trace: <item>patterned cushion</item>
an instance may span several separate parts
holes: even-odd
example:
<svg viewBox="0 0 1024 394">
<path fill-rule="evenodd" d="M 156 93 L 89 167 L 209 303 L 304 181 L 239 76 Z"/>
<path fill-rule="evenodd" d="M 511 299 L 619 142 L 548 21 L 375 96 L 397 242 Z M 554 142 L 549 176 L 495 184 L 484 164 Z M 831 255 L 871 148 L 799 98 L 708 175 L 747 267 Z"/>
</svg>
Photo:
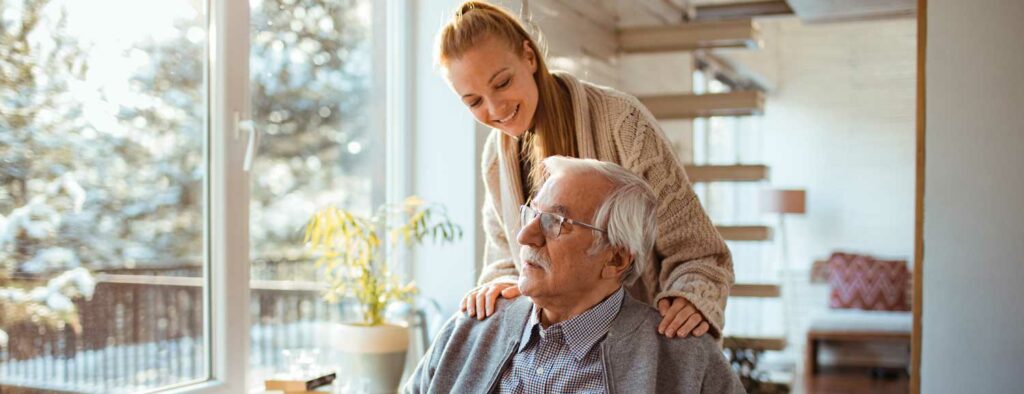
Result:
<svg viewBox="0 0 1024 394">
<path fill-rule="evenodd" d="M 870 310 L 910 311 L 910 303 L 906 293 L 911 277 L 906 261 L 896 260 L 877 260 L 869 256 L 843 253 L 834 253 L 829 260 L 829 283 L 831 287 L 830 307 Z"/>
</svg>

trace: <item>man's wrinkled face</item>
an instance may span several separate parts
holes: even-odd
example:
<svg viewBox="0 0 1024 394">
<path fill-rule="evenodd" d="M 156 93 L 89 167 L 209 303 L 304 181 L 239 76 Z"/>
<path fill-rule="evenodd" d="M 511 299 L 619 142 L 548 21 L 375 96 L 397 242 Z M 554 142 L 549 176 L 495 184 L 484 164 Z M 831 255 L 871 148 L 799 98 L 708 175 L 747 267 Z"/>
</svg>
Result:
<svg viewBox="0 0 1024 394">
<path fill-rule="evenodd" d="M 523 227 L 518 236 L 523 264 L 520 273 L 518 286 L 523 294 L 534 299 L 571 299 L 592 290 L 601 278 L 601 270 L 610 258 L 610 252 L 599 252 L 593 256 L 589 252 L 595 240 L 595 231 L 582 226 L 566 224 L 562 226 L 560 235 L 554 238 L 546 235 L 538 218 L 529 223 L 523 223 Z M 595 174 L 565 174 L 551 177 L 543 185 L 531 206 L 541 212 L 555 213 L 570 219 L 592 224 L 595 213 L 612 188 L 612 184 L 603 177 Z"/>
</svg>

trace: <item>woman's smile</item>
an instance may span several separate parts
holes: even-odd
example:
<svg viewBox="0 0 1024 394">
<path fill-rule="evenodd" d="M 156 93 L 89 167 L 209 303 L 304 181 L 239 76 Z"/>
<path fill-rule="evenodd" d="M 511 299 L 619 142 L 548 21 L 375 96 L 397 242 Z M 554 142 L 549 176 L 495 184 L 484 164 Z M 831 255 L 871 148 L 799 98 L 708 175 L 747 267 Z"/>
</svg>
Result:
<svg viewBox="0 0 1024 394">
<path fill-rule="evenodd" d="M 506 124 L 514 120 L 519 111 L 520 105 L 517 104 L 513 110 L 513 112 L 505 118 L 501 119 L 495 120 L 496 123 L 501 124 Z"/>
</svg>

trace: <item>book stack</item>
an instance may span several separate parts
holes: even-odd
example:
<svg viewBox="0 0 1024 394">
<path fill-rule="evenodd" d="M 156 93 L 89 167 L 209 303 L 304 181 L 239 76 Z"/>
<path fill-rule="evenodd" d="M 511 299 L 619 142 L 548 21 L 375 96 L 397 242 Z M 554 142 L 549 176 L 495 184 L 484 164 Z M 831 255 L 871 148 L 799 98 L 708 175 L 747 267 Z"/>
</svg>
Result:
<svg viewBox="0 0 1024 394">
<path fill-rule="evenodd" d="M 312 393 L 323 394 L 327 394 L 329 391 L 316 391 L 317 388 L 331 384 L 336 378 L 336 372 L 327 372 L 325 373 L 299 377 L 276 377 L 265 381 L 265 389 L 269 391 L 281 391 L 287 394 Z"/>
</svg>

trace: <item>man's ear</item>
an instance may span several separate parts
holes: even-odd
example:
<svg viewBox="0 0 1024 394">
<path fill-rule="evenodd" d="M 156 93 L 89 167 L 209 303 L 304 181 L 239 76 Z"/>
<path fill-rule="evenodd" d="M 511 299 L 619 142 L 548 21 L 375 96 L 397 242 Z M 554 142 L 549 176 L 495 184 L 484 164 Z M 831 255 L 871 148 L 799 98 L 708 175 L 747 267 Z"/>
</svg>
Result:
<svg viewBox="0 0 1024 394">
<path fill-rule="evenodd" d="M 633 258 L 629 252 L 624 248 L 616 248 L 612 253 L 610 260 L 605 265 L 602 270 L 601 277 L 604 279 L 609 279 L 623 276 L 630 268 L 633 262 Z"/>
</svg>

